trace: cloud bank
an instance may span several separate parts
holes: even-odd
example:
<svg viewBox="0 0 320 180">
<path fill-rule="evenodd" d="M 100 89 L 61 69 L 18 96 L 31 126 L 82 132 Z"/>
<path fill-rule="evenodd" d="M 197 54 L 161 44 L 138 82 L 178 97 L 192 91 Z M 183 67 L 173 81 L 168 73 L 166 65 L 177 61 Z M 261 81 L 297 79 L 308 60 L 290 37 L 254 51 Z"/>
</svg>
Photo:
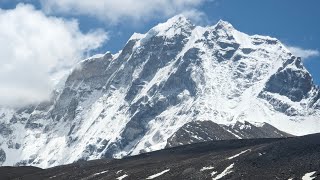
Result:
<svg viewBox="0 0 320 180">
<path fill-rule="evenodd" d="M 89 52 L 101 46 L 108 38 L 107 33 L 101 30 L 96 30 L 88 33 L 84 33 L 80 31 L 77 20 L 66 20 L 62 18 L 51 17 L 46 15 L 41 11 L 35 10 L 33 6 L 19 3 L 15 9 L 5 10 L 0 9 L 0 67 L 0 106 L 8 106 L 17 107 L 41 101 L 48 99 L 54 85 L 51 78 L 60 76 L 62 72 L 68 69 Z"/>
<path fill-rule="evenodd" d="M 97 18 L 105 22 L 112 23 L 117 23 L 123 20 L 135 20 L 133 21 L 148 20 L 157 17 L 166 17 L 174 15 L 180 13 L 190 14 L 190 13 L 194 14 L 198 17 L 203 16 L 203 14 L 195 9 L 201 5 L 207 0 L 120 0 L 58 0 L 41 0 L 41 3 L 45 12 L 53 14 L 60 13 L 64 14 L 83 15 L 89 15 Z"/>
<path fill-rule="evenodd" d="M 320 52 L 318 50 L 306 49 L 305 49 L 298 47 L 288 46 L 290 47 L 286 47 L 291 51 L 291 53 L 298 57 L 300 57 L 304 60 L 308 59 L 308 58 L 320 56 Z"/>
</svg>

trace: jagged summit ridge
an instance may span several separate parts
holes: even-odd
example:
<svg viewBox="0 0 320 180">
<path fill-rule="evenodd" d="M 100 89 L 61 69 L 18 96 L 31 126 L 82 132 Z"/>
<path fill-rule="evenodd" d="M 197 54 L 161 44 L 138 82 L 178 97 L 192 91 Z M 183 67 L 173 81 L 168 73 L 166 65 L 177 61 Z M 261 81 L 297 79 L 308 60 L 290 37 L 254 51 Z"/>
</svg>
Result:
<svg viewBox="0 0 320 180">
<path fill-rule="evenodd" d="M 186 124 L 200 124 L 192 122 L 214 122 L 219 130 L 234 137 L 250 137 L 258 132 L 253 130 L 254 126 L 242 128 L 233 125 L 247 122 L 251 124 L 266 123 L 284 132 L 296 135 L 320 132 L 319 110 L 320 91 L 313 83 L 312 77 L 303 66 L 300 59 L 292 55 L 287 48 L 274 38 L 255 35 L 251 36 L 238 31 L 228 23 L 221 21 L 216 25 L 208 27 L 195 26 L 182 16 L 176 16 L 166 22 L 156 26 L 144 34 L 134 34 L 128 41 L 124 48 L 116 55 L 109 53 L 82 61 L 68 76 L 61 90 L 57 91 L 51 101 L 17 110 L 0 109 L 0 127 L 2 131 L 0 138 L 0 157 L 5 157 L 2 165 L 31 165 L 46 167 L 69 163 L 82 159 L 86 160 L 107 157 L 121 157 L 161 149 L 167 146 L 167 140 L 175 135 Z M 229 128 L 237 128 L 239 134 L 231 135 L 235 131 Z M 197 138 L 190 133 L 191 138 Z"/>
<path fill-rule="evenodd" d="M 164 36 L 168 38 L 172 38 L 177 35 L 180 34 L 189 34 L 195 26 L 193 25 L 191 21 L 184 16 L 182 15 L 177 15 L 164 22 L 159 24 L 152 28 L 145 34 L 135 33 L 130 37 L 129 41 L 132 40 L 148 41 L 151 37 L 158 36 Z"/>
<path fill-rule="evenodd" d="M 234 27 L 228 22 L 221 19 L 216 23 L 218 24 L 214 25 L 215 28 L 220 29 L 230 30 L 234 30 Z"/>
</svg>

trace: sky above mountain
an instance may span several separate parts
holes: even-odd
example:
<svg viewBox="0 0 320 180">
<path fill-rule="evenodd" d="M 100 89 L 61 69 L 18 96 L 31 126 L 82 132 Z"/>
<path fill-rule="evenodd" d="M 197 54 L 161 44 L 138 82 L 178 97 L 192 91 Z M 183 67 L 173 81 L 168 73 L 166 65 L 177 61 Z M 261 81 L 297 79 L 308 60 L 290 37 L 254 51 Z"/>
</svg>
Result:
<svg viewBox="0 0 320 180">
<path fill-rule="evenodd" d="M 124 0 L 59 0 L 0 0 L 0 61 L 2 65 L 0 69 L 0 105 L 10 105 L 14 106 L 44 99 L 51 91 L 56 82 L 80 60 L 95 54 L 110 51 L 115 54 L 122 48 L 134 32 L 144 33 L 157 24 L 177 14 L 184 14 L 196 24 L 207 26 L 213 25 L 220 19 L 230 22 L 237 29 L 248 34 L 255 34 L 266 35 L 278 38 L 298 56 L 304 57 L 304 64 L 313 76 L 316 84 L 320 85 L 320 35 L 320 26 L 318 22 L 320 18 L 320 2 L 316 0 L 303 1 L 299 0 L 263 0 L 259 1 L 253 0 L 240 1 L 236 0 Z"/>
</svg>

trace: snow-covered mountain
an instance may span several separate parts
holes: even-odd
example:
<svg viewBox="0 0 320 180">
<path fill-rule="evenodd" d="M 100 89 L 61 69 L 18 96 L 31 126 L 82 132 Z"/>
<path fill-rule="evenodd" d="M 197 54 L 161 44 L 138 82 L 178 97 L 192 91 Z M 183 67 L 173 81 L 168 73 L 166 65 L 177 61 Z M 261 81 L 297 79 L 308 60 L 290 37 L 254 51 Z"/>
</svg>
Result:
<svg viewBox="0 0 320 180">
<path fill-rule="evenodd" d="M 285 136 L 289 134 L 298 135 L 320 132 L 320 89 L 313 84 L 312 77 L 304 67 L 300 59 L 291 54 L 288 49 L 275 38 L 256 35 L 250 36 L 238 31 L 229 23 L 222 21 L 211 27 L 195 26 L 183 16 L 178 15 L 142 34 L 135 33 L 128 41 L 123 50 L 116 54 L 108 53 L 85 60 L 78 64 L 62 85 L 54 92 L 51 100 L 35 106 L 30 106 L 16 110 L 0 107 L 0 165 L 32 165 L 42 167 L 49 167 L 73 162 L 82 159 L 86 160 L 107 157 L 119 158 L 125 156 L 162 149 L 173 143 L 177 145 L 192 142 L 176 136 L 181 132 L 186 133 L 190 138 L 197 139 L 198 130 L 189 131 L 185 127 L 191 124 L 197 125 L 210 121 L 213 129 L 217 125 L 219 130 L 234 138 L 266 137 Z"/>
</svg>

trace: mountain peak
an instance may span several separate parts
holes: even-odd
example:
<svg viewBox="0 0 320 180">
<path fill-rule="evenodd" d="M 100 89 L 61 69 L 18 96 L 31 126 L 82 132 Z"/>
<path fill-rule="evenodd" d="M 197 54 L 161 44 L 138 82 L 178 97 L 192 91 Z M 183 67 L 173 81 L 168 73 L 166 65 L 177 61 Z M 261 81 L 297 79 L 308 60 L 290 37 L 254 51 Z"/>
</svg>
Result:
<svg viewBox="0 0 320 180">
<path fill-rule="evenodd" d="M 165 23 L 170 24 L 191 24 L 191 21 L 182 14 L 177 14 L 179 15 L 174 16 L 166 21 Z"/>
<path fill-rule="evenodd" d="M 181 14 L 179 14 L 169 19 L 165 22 L 157 25 L 151 29 L 145 34 L 142 34 L 134 33 L 129 40 L 141 40 L 146 41 L 155 36 L 163 36 L 169 38 L 171 38 L 179 34 L 191 34 L 192 28 L 193 30 L 195 26 L 191 23 L 191 21 Z"/>
<path fill-rule="evenodd" d="M 134 33 L 133 34 L 129 39 L 130 40 L 139 40 L 145 37 L 145 34 L 137 33 L 136 32 Z"/>
<path fill-rule="evenodd" d="M 167 20 L 166 22 L 162 23 L 159 24 L 152 29 L 153 30 L 160 33 L 160 34 L 164 32 L 168 32 L 170 30 L 175 30 L 179 29 L 188 30 L 192 29 L 194 26 L 189 19 L 188 19 L 183 15 L 179 14 L 181 15 L 177 15 Z"/>
<path fill-rule="evenodd" d="M 228 22 L 220 19 L 216 25 L 214 27 L 218 28 L 219 29 L 227 29 L 230 30 L 235 28 Z"/>
</svg>

